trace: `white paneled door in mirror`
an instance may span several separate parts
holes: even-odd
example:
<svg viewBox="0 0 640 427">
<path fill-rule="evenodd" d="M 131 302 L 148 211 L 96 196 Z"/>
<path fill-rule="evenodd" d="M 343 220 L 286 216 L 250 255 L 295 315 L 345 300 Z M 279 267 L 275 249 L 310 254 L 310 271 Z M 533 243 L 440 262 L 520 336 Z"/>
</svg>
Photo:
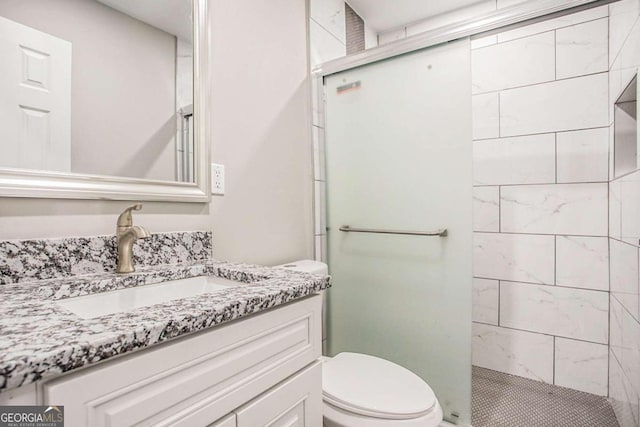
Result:
<svg viewBox="0 0 640 427">
<path fill-rule="evenodd" d="M 0 127 L 0 166 L 18 168 L 69 172 L 71 168 L 71 85 L 72 43 L 7 19 L 0 17 L 0 66 Z"/>
<path fill-rule="evenodd" d="M 82 0 L 38 1 L 4 0 L 0 4 L 0 55 L 0 196 L 51 197 L 196 201 L 206 201 L 208 190 L 206 147 L 204 141 L 204 100 L 201 96 L 201 76 L 206 73 L 205 52 L 206 0 Z"/>
</svg>

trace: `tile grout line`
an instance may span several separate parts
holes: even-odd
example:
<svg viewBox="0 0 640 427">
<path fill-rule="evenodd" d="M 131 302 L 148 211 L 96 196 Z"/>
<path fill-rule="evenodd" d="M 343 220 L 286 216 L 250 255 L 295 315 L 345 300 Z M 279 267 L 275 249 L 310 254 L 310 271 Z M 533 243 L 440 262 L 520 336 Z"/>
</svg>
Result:
<svg viewBox="0 0 640 427">
<path fill-rule="evenodd" d="M 570 237 L 582 237 L 603 238 L 607 238 L 606 234 L 597 235 L 591 234 L 584 234 L 562 233 L 546 233 L 524 232 L 501 231 L 500 233 L 491 231 L 474 231 L 474 233 L 481 234 L 497 235 L 498 234 L 506 235 L 525 236 L 557 236 L 555 235 Z M 637 246 L 627 242 L 620 240 L 620 242 L 628 244 L 633 246 Z M 618 238 L 613 240 L 619 240 Z"/>
<path fill-rule="evenodd" d="M 546 85 L 557 82 L 562 82 L 570 80 L 584 79 L 590 77 L 607 74 L 610 72 L 607 68 L 606 70 L 602 71 L 595 71 L 590 73 L 556 79 L 543 81 L 516 86 L 508 87 L 480 92 L 472 93 L 472 97 L 484 95 L 515 90 L 522 89 L 535 86 Z"/>
<path fill-rule="evenodd" d="M 553 285 L 557 287 L 557 243 L 558 235 L 554 235 L 554 272 Z"/>
<path fill-rule="evenodd" d="M 479 276 L 475 276 L 472 278 L 487 280 L 499 281 L 508 283 L 525 285 L 529 285 L 549 287 L 557 288 L 562 289 L 570 289 L 588 291 L 599 292 L 608 294 L 609 292 L 608 290 L 589 288 L 579 287 L 575 287 L 563 285 L 557 285 L 546 283 L 541 283 L 520 281 L 504 279 L 487 277 Z"/>
<path fill-rule="evenodd" d="M 557 43 L 557 29 L 553 29 L 554 47 L 554 81 L 558 81 L 557 74 L 558 68 L 558 64 Z"/>
<path fill-rule="evenodd" d="M 634 322 L 639 323 L 640 323 L 640 319 L 635 317 L 637 316 L 633 314 L 629 310 L 615 295 L 615 293 L 610 293 L 610 298 L 612 297 L 616 299 L 617 302 L 620 306 L 622 310 L 626 311 L 628 315 L 632 318 Z"/>
<path fill-rule="evenodd" d="M 498 281 L 498 313 L 497 326 L 501 326 L 500 324 L 501 300 L 501 281 Z"/>
<path fill-rule="evenodd" d="M 555 158 L 554 156 L 555 165 L 554 163 L 555 171 L 555 184 L 559 184 L 558 179 L 558 134 L 556 131 L 554 134 L 554 150 Z"/>
<path fill-rule="evenodd" d="M 498 233 L 501 233 L 502 225 L 501 227 L 502 219 L 502 210 L 501 197 L 502 199 L 501 190 L 501 186 L 498 186 Z"/>
<path fill-rule="evenodd" d="M 553 31 L 561 30 L 597 21 L 607 19 L 608 21 L 609 15 L 596 18 L 588 19 L 584 21 L 580 21 L 572 24 L 555 27 L 529 34 L 528 34 L 502 41 L 498 41 L 498 36 L 507 33 L 516 29 L 508 30 L 504 31 L 494 30 L 495 31 L 499 31 L 494 34 L 490 34 L 485 37 L 496 35 L 496 43 L 490 45 L 474 48 L 471 50 L 475 50 L 484 49 L 493 46 L 504 44 L 515 41 L 520 41 L 527 38 L 536 36 Z M 527 24 L 530 25 L 536 25 L 534 24 Z M 524 25 L 522 28 L 528 25 Z"/>
<path fill-rule="evenodd" d="M 520 137 L 533 136 L 546 135 L 556 133 L 565 133 L 583 131 L 599 129 L 607 129 L 611 127 L 611 124 L 607 125 L 601 126 L 593 126 L 581 128 L 550 130 L 541 132 L 537 132 L 521 134 L 508 135 L 497 138 L 496 137 L 488 138 L 476 138 L 472 139 L 472 142 L 478 142 L 490 140 L 500 139 L 515 138 Z"/>
<path fill-rule="evenodd" d="M 552 358 L 553 356 L 552 365 L 552 376 L 553 384 L 556 385 L 556 362 L 555 364 L 556 356 L 556 336 L 553 336 L 553 351 Z"/>
<path fill-rule="evenodd" d="M 541 332 L 518 328 L 507 326 L 501 325 L 497 325 L 489 323 L 477 321 L 472 321 L 472 323 L 505 329 L 505 330 L 521 332 L 532 334 L 545 336 L 554 338 L 558 338 L 580 342 L 590 344 L 598 345 L 603 346 L 608 346 L 605 343 L 578 338 L 559 335 L 554 335 L 550 333 Z"/>
<path fill-rule="evenodd" d="M 586 181 L 566 182 L 562 182 L 558 183 L 552 182 L 528 183 L 502 184 L 491 183 L 489 184 L 474 184 L 473 187 L 492 187 L 496 186 L 509 187 L 515 187 L 522 186 L 520 187 L 531 186 L 539 186 L 572 185 L 584 185 L 605 184 L 609 183 L 605 180 L 601 181 Z"/>
</svg>

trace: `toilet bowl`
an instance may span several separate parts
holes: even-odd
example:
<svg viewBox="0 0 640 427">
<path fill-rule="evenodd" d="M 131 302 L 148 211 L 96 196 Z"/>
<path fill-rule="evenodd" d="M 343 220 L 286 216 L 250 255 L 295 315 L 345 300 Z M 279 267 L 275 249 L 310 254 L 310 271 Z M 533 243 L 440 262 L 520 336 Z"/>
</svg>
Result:
<svg viewBox="0 0 640 427">
<path fill-rule="evenodd" d="M 437 427 L 443 420 L 442 410 L 434 393 L 427 383 L 411 371 L 384 359 L 362 354 L 344 352 L 332 358 L 325 358 L 323 366 L 323 418 L 325 427 Z"/>
<path fill-rule="evenodd" d="M 390 361 L 369 355 L 344 352 L 330 358 L 325 356 L 323 366 L 323 427 L 437 427 L 443 421 L 443 411 L 434 393 L 427 383 L 411 371 Z M 328 275 L 327 265 L 318 261 L 304 260 L 282 265 L 277 267 L 314 274 Z"/>
</svg>

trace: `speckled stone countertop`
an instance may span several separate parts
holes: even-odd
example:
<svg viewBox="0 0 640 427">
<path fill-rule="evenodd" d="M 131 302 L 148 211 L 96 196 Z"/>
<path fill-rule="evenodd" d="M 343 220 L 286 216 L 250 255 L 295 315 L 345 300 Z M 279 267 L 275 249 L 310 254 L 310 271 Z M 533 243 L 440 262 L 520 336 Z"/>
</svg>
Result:
<svg viewBox="0 0 640 427">
<path fill-rule="evenodd" d="M 0 390 L 18 387 L 122 354 L 157 344 L 182 335 L 201 330 L 295 300 L 328 288 L 330 284 L 330 278 L 279 269 L 222 262 L 209 259 L 182 263 L 141 267 L 138 272 L 126 275 L 119 275 L 109 272 L 55 278 L 3 285 L 0 303 Z M 246 284 L 209 293 L 91 319 L 83 319 L 57 305 L 56 301 L 70 297 L 202 275 L 210 275 L 240 281 Z"/>
</svg>

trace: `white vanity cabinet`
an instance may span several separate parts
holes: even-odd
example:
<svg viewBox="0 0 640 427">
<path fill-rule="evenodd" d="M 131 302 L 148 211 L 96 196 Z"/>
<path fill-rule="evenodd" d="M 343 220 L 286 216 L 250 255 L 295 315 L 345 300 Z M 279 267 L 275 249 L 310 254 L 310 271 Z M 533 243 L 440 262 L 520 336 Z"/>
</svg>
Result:
<svg viewBox="0 0 640 427">
<path fill-rule="evenodd" d="M 322 423 L 321 406 L 321 364 L 318 360 L 321 354 L 321 296 L 315 295 L 279 307 L 140 351 L 44 382 L 38 386 L 41 404 L 64 405 L 66 427 L 141 426 L 213 426 L 217 427 L 298 426 L 320 427 Z"/>
</svg>

